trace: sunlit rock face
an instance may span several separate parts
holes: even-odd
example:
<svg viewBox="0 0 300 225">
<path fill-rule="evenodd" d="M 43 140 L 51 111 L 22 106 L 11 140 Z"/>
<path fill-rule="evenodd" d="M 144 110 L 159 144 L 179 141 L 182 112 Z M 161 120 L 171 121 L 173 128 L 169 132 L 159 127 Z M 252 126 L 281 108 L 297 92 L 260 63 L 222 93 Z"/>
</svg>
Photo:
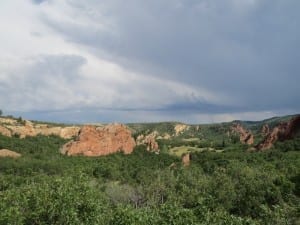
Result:
<svg viewBox="0 0 300 225">
<path fill-rule="evenodd" d="M 82 127 L 77 138 L 73 141 L 67 142 L 61 149 L 61 153 L 71 156 L 72 155 L 97 156 L 101 156 L 110 154 L 115 153 L 121 151 L 126 154 L 130 154 L 133 150 L 136 144 L 134 140 L 131 135 L 131 131 L 124 125 L 120 124 L 113 124 L 102 127 L 88 126 Z"/>
</svg>

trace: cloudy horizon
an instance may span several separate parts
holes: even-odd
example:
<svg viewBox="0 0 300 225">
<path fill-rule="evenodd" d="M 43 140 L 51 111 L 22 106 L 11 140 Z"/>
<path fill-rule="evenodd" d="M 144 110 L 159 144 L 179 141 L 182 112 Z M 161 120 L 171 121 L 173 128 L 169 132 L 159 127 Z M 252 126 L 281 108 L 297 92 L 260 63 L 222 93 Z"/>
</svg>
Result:
<svg viewBox="0 0 300 225">
<path fill-rule="evenodd" d="M 225 122 L 235 120 L 259 120 L 282 115 L 300 113 L 300 66 L 299 62 L 300 54 L 300 0 L 164 0 L 143 1 L 133 0 L 126 1 L 116 0 L 90 1 L 76 0 L 1 0 L 0 5 L 0 109 L 7 115 L 21 116 L 30 119 L 58 122 L 145 122 L 176 121 L 196 123 Z"/>
</svg>

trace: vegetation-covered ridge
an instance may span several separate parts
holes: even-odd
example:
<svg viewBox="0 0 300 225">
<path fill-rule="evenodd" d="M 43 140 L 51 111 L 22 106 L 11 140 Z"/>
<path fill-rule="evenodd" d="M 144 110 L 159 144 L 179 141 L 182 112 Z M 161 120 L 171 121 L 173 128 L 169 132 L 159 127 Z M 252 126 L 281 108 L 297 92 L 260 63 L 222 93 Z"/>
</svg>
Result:
<svg viewBox="0 0 300 225">
<path fill-rule="evenodd" d="M 279 138 L 273 136 L 277 136 L 277 128 L 280 128 L 283 133 L 286 128 L 285 125 L 290 123 L 295 119 L 300 118 L 299 115 L 289 115 L 291 116 L 277 117 L 261 121 L 235 121 L 223 123 L 195 125 L 190 125 L 173 122 L 152 123 L 132 124 L 127 124 L 131 128 L 133 134 L 136 139 L 140 136 L 151 136 L 155 138 L 159 145 L 161 150 L 167 149 L 172 151 L 179 155 L 191 151 L 200 151 L 207 150 L 212 151 L 229 150 L 233 150 L 237 148 L 241 148 L 251 150 L 265 150 L 259 148 L 261 143 L 270 135 L 272 136 L 269 145 L 264 144 L 265 149 L 271 148 Z M 292 139 L 299 139 L 299 124 L 297 124 L 297 133 Z M 293 148 L 290 144 L 288 148 Z"/>
</svg>

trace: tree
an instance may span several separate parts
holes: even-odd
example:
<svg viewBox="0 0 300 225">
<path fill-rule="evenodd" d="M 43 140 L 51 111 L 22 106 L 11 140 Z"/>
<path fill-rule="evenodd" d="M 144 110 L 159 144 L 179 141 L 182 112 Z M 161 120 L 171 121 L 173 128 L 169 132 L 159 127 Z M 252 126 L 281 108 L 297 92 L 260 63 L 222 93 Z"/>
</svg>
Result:
<svg viewBox="0 0 300 225">
<path fill-rule="evenodd" d="M 3 114 L 3 112 L 0 108 L 0 116 L 4 115 Z"/>
</svg>

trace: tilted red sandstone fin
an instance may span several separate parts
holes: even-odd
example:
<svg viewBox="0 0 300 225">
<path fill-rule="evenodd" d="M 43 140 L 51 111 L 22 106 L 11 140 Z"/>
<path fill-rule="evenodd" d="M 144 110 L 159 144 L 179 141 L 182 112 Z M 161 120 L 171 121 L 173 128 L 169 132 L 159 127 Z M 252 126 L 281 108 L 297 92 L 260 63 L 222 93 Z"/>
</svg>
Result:
<svg viewBox="0 0 300 225">
<path fill-rule="evenodd" d="M 264 140 L 256 146 L 256 149 L 259 150 L 266 150 L 271 148 L 276 141 L 282 141 L 290 139 L 292 139 L 296 133 L 300 131 L 300 115 L 297 116 L 289 121 L 284 123 L 280 123 L 278 126 L 274 127 L 272 131 L 269 132 L 269 134 L 267 134 Z"/>
<path fill-rule="evenodd" d="M 244 144 L 252 145 L 254 142 L 254 137 L 252 133 L 244 128 L 241 124 L 237 123 L 238 124 L 234 124 L 231 128 L 231 131 L 238 134 L 240 138 L 240 142 Z"/>
</svg>

